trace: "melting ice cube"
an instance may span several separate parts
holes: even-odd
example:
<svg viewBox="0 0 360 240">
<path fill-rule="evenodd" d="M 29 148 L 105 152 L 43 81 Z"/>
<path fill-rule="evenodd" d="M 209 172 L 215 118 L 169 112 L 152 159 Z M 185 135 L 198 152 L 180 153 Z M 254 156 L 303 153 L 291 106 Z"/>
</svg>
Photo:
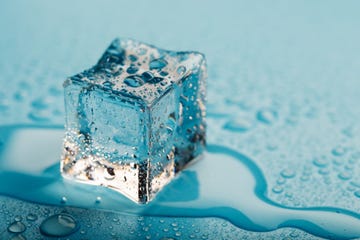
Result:
<svg viewBox="0 0 360 240">
<path fill-rule="evenodd" d="M 61 170 L 64 177 L 91 184 L 105 186 L 118 191 L 135 201 L 141 203 L 146 203 L 152 200 L 158 191 L 172 179 L 177 171 L 181 170 L 187 163 L 201 154 L 205 145 L 205 93 L 206 65 L 204 55 L 197 52 L 180 52 L 168 51 L 130 39 L 116 39 L 111 44 L 96 65 L 90 69 L 67 79 L 64 84 L 65 92 L 66 122 L 66 133 L 61 164 Z"/>
</svg>

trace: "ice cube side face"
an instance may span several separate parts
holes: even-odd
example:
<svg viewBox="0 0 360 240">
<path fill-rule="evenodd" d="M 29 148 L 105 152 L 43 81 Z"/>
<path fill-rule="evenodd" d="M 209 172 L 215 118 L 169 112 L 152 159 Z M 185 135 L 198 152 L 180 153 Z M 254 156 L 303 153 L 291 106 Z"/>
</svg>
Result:
<svg viewBox="0 0 360 240">
<path fill-rule="evenodd" d="M 205 91 L 206 65 L 203 55 L 195 52 L 175 52 L 167 51 L 139 42 L 127 39 L 121 40 L 117 39 L 109 47 L 96 65 L 92 68 L 66 80 L 64 85 L 66 116 L 66 132 L 61 163 L 61 172 L 64 177 L 90 184 L 106 186 L 123 194 L 132 200 L 139 203 L 146 203 L 152 200 L 161 189 L 189 162 L 201 154 L 205 145 Z"/>
</svg>

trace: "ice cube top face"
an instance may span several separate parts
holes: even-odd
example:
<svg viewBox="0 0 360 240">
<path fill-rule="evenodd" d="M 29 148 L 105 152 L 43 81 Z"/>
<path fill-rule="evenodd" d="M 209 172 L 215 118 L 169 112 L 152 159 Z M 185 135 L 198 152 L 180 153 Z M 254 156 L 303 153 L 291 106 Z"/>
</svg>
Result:
<svg viewBox="0 0 360 240">
<path fill-rule="evenodd" d="M 66 122 L 66 132 L 61 167 L 62 174 L 67 178 L 91 184 L 106 186 L 122 193 L 134 201 L 141 203 L 146 203 L 153 199 L 157 192 L 173 178 L 176 172 L 180 170 L 189 162 L 201 154 L 205 145 L 205 93 L 206 63 L 203 55 L 196 52 L 176 52 L 163 50 L 143 43 L 128 39 L 117 39 L 110 45 L 97 64 L 92 68 L 67 79 L 64 84 L 65 94 Z"/>
</svg>

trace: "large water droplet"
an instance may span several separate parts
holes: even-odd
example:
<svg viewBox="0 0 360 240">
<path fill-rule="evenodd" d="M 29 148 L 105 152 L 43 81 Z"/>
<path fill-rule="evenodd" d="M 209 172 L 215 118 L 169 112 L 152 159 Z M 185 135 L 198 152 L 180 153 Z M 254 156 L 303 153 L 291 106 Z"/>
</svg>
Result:
<svg viewBox="0 0 360 240">
<path fill-rule="evenodd" d="M 49 217 L 42 222 L 40 226 L 40 232 L 45 235 L 47 236 L 58 237 L 64 237 L 73 233 L 78 230 L 78 226 L 75 220 L 71 215 L 63 213 L 64 214 L 59 214 L 53 215 Z"/>
<path fill-rule="evenodd" d="M 12 223 L 8 226 L 7 230 L 10 232 L 15 233 L 21 233 L 25 231 L 26 229 L 26 227 L 22 222 L 16 221 Z"/>
<path fill-rule="evenodd" d="M 162 59 L 156 59 L 152 60 L 149 64 L 150 70 L 157 69 L 161 69 L 163 68 L 168 64 L 166 60 Z"/>
</svg>

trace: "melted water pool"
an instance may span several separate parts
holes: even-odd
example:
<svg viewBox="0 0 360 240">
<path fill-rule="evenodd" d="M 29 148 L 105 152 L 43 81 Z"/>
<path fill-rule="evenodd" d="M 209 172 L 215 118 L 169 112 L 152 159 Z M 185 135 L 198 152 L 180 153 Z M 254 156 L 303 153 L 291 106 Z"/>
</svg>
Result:
<svg viewBox="0 0 360 240">
<path fill-rule="evenodd" d="M 259 232 L 272 231 L 280 228 L 294 227 L 321 237 L 343 239 L 360 237 L 360 214 L 339 208 L 327 207 L 295 208 L 283 206 L 270 200 L 266 195 L 267 185 L 262 172 L 253 160 L 239 152 L 227 147 L 219 145 L 208 145 L 206 153 L 195 163 L 179 174 L 169 187 L 165 188 L 154 201 L 146 206 L 138 205 L 119 194 L 108 189 L 72 182 L 61 177 L 59 171 L 59 152 L 64 132 L 61 126 L 44 127 L 23 125 L 21 126 L 9 126 L 0 128 L 1 135 L 6 137 L 1 149 L 0 165 L 2 170 L 0 174 L 0 182 L 7 183 L 0 186 L 0 193 L 31 202 L 62 206 L 72 206 L 87 209 L 99 209 L 121 214 L 131 214 L 141 216 L 198 218 L 199 217 L 217 217 L 227 220 L 239 228 Z M 55 236 L 66 236 L 76 231 L 76 224 L 71 215 L 52 215 L 40 225 L 40 230 L 44 235 Z M 7 230 L 12 233 L 20 233 L 25 231 L 25 226 L 20 221 L 12 223 Z M 292 177 L 290 172 L 282 172 L 285 177 Z M 22 227 L 22 230 L 10 230 Z M 47 149 L 47 151 L 37 151 L 40 149 Z"/>
</svg>

